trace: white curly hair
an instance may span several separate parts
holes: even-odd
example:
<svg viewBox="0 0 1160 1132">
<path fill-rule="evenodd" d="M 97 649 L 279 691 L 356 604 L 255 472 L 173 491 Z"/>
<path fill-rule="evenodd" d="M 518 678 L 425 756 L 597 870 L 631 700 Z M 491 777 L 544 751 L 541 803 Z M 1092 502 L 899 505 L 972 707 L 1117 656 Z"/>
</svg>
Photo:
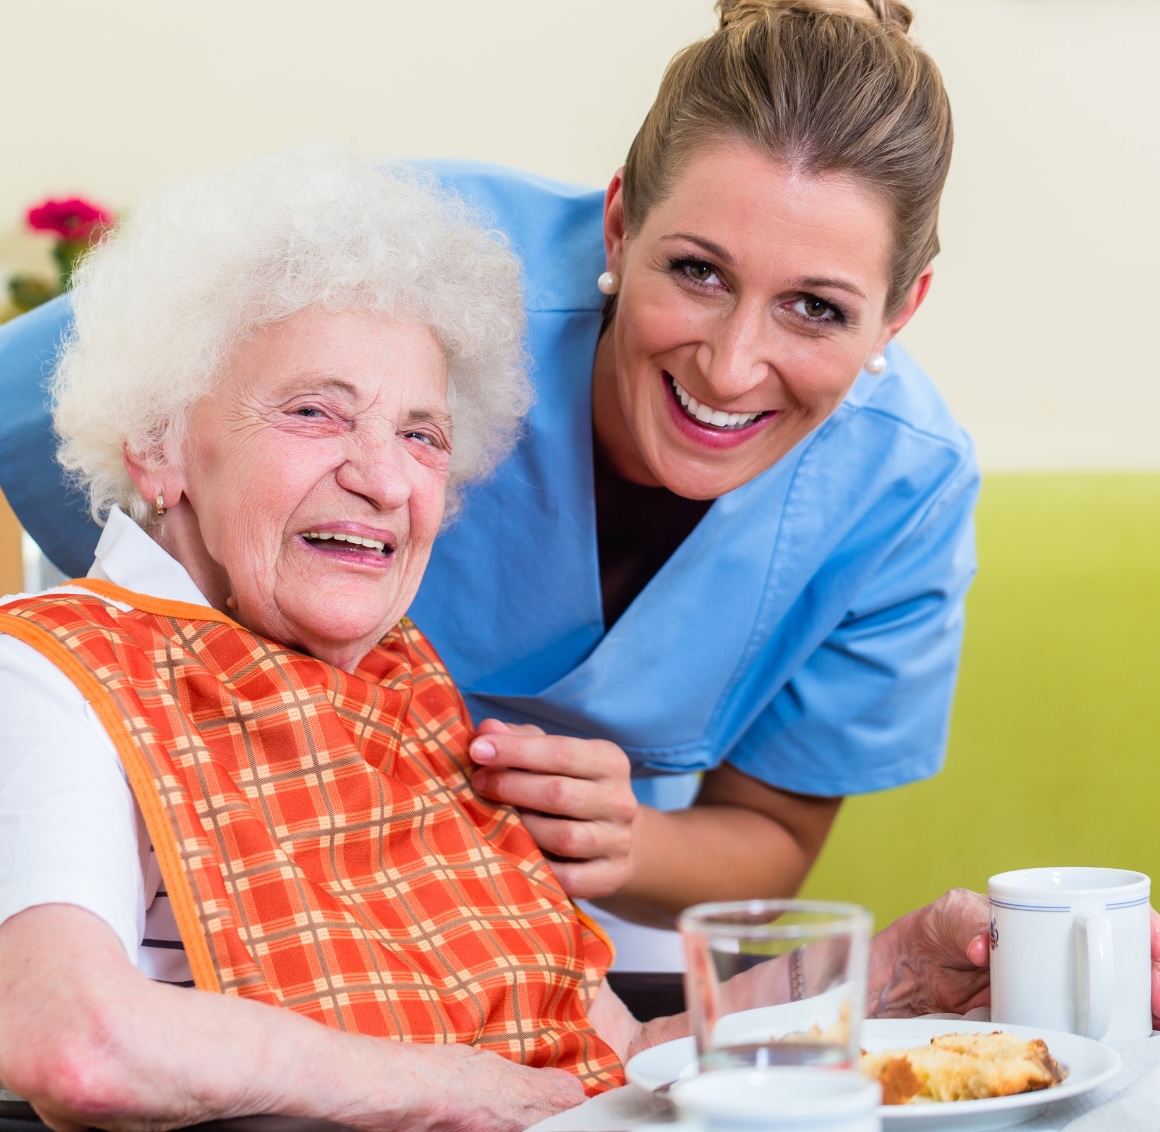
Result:
<svg viewBox="0 0 1160 1132">
<path fill-rule="evenodd" d="M 144 527 L 152 522 L 152 506 L 141 498 L 123 463 L 123 447 L 140 454 L 155 452 L 166 435 L 180 443 L 191 406 L 208 393 L 236 345 L 258 329 L 309 307 L 391 313 L 414 317 L 432 329 L 446 353 L 453 432 L 446 514 L 455 514 L 462 484 L 486 474 L 510 450 L 531 400 L 525 365 L 519 265 L 502 234 L 487 230 L 465 204 L 423 170 L 352 151 L 311 146 L 250 160 L 217 173 L 184 180 L 143 200 L 110 238 L 89 255 L 76 273 L 74 329 L 64 346 L 51 389 L 60 463 L 86 491 L 98 523 L 117 504 Z"/>
</svg>

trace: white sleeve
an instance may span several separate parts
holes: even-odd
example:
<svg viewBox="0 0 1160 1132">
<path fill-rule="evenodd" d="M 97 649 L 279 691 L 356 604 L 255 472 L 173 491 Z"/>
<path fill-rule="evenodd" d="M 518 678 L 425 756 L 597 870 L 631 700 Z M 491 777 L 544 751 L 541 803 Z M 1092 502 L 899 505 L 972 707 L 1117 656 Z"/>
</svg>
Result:
<svg viewBox="0 0 1160 1132">
<path fill-rule="evenodd" d="M 135 966 L 144 929 L 145 903 L 142 863 L 149 843 L 119 757 L 107 733 L 75 685 L 35 649 L 7 635 L 0 635 L 0 923 L 28 907 L 50 903 L 77 905 L 96 915 L 114 930 Z"/>
</svg>

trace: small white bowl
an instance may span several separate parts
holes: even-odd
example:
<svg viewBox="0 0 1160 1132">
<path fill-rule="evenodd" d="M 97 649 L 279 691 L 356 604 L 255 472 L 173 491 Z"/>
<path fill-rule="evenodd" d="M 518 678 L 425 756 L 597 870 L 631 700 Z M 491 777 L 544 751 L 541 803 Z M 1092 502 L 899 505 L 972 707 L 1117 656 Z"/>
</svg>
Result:
<svg viewBox="0 0 1160 1132">
<path fill-rule="evenodd" d="M 774 1067 L 763 1069 L 734 1068 L 703 1073 L 673 1085 L 670 1095 L 683 1119 L 712 1132 L 878 1132 L 882 1130 L 878 1110 L 882 1094 L 879 1084 L 854 1070 L 817 1067 Z"/>
</svg>

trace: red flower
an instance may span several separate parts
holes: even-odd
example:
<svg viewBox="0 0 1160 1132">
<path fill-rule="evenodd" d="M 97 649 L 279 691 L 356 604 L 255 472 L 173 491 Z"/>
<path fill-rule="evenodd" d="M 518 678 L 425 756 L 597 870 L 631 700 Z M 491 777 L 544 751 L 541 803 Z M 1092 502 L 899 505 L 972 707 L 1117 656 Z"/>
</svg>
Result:
<svg viewBox="0 0 1160 1132">
<path fill-rule="evenodd" d="M 55 233 L 60 239 L 68 241 L 89 240 L 94 233 L 113 224 L 115 218 L 112 214 L 79 198 L 74 198 L 63 201 L 47 201 L 29 211 L 27 219 L 31 228 Z"/>
</svg>

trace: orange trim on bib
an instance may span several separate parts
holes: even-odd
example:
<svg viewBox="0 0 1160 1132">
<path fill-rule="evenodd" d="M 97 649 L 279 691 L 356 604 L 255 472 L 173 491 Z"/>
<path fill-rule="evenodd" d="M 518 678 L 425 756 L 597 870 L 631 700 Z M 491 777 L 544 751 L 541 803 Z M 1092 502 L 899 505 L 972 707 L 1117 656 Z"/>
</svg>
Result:
<svg viewBox="0 0 1160 1132">
<path fill-rule="evenodd" d="M 143 611 L 167 618 L 217 622 L 229 625 L 237 625 L 236 621 L 213 607 L 160 598 L 130 590 L 103 579 L 86 577 L 63 583 L 68 586 L 82 588 L 98 595 Z"/>
<path fill-rule="evenodd" d="M 615 957 L 615 947 L 614 943 L 601 924 L 581 908 L 573 900 L 572 905 L 573 912 L 581 923 L 607 947 L 610 956 L 608 965 L 611 966 Z"/>
</svg>

